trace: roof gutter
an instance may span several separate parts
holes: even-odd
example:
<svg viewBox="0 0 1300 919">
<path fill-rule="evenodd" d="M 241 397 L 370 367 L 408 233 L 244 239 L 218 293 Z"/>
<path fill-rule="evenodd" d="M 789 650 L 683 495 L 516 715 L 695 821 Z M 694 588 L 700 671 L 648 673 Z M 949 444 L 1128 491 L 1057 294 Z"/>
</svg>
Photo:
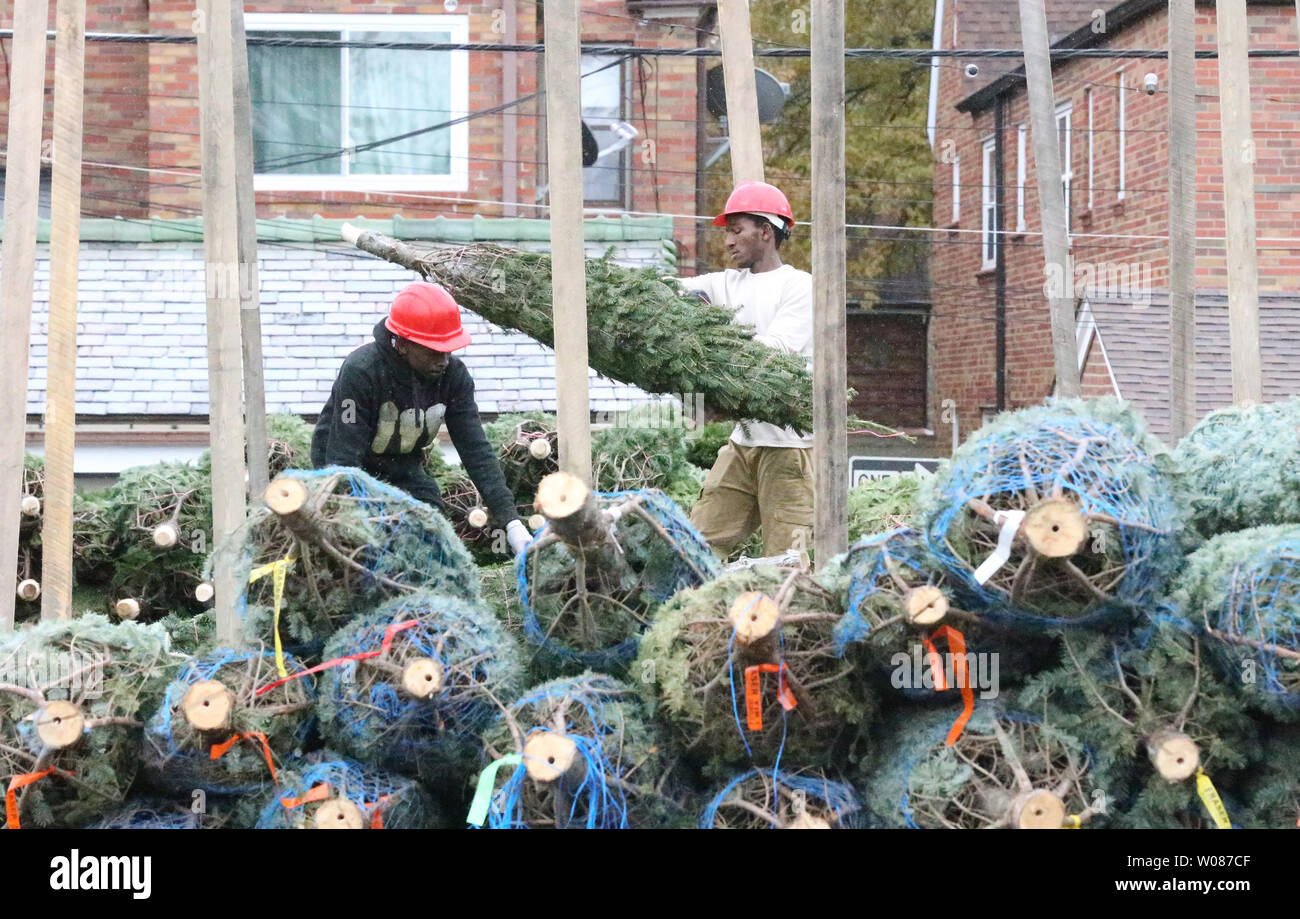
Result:
<svg viewBox="0 0 1300 919">
<path fill-rule="evenodd" d="M 927 130 L 930 146 L 934 149 L 937 121 L 940 58 L 932 55 L 931 62 L 927 124 Z M 932 49 L 938 51 L 941 47 L 945 4 L 944 0 L 936 0 L 935 24 L 933 32 Z"/>
</svg>

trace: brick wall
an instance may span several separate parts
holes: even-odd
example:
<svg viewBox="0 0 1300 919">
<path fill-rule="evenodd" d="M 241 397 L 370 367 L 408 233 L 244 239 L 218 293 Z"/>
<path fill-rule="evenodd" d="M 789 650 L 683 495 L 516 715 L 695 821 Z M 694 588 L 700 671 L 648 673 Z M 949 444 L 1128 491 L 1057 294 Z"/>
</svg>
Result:
<svg viewBox="0 0 1300 919">
<path fill-rule="evenodd" d="M 192 173 L 200 164 L 197 46 L 184 44 L 135 45 L 88 43 L 87 58 L 85 160 L 179 172 L 144 172 L 86 166 L 83 212 L 89 216 L 194 216 L 201 206 L 199 182 Z M 504 124 L 511 118 L 517 130 L 517 216 L 547 216 L 535 206 L 539 167 L 545 148 L 541 100 L 532 100 L 508 111 L 469 122 L 468 190 L 461 192 L 258 192 L 258 217 L 436 216 L 507 215 L 501 205 L 481 203 L 502 201 L 505 176 Z M 626 119 L 641 132 L 630 153 L 631 210 L 692 215 L 695 204 L 695 61 L 688 58 L 646 58 L 640 67 L 631 61 L 632 79 Z M 624 0 L 584 0 L 582 20 L 583 42 L 612 42 L 665 47 L 694 47 L 694 18 L 640 22 L 629 14 Z M 196 24 L 193 0 L 111 0 L 112 6 L 90 7 L 87 25 L 89 31 L 192 34 Z M 542 55 L 517 54 L 517 86 L 504 86 L 502 54 L 469 53 L 469 110 L 484 109 L 536 91 Z M 443 2 L 396 3 L 391 0 L 353 0 L 322 5 L 311 0 L 264 0 L 246 6 L 248 13 L 448 14 Z M 469 42 L 499 42 L 506 39 L 502 0 L 460 0 L 453 14 L 467 16 Z M 515 0 L 515 39 L 519 44 L 541 41 L 541 3 Z M 683 260 L 693 259 L 694 223 L 683 218 L 675 233 Z M 49 46 L 45 135 L 49 137 L 52 106 L 53 46 Z M 7 118 L 8 83 L 0 93 L 0 117 Z M 54 28 L 54 4 L 50 5 L 50 28 Z"/>
<path fill-rule="evenodd" d="M 76 413 L 83 415 L 204 415 L 208 411 L 203 246 L 190 243 L 139 244 L 83 242 L 81 256 Z M 259 262 L 268 410 L 317 414 L 324 403 L 341 362 L 352 350 L 371 340 L 373 327 L 386 313 L 394 291 L 411 279 L 409 271 L 379 260 L 359 259 L 340 246 L 262 245 Z M 527 337 L 492 326 L 468 311 L 463 321 L 474 342 L 461 355 L 474 376 L 479 409 L 488 413 L 555 408 L 554 351 Z M 27 412 L 37 415 L 44 413 L 48 309 L 48 245 L 38 247 Z M 638 389 L 597 376 L 592 371 L 591 402 L 592 411 L 620 411 L 650 399 Z M 634 266 L 662 264 L 660 242 L 614 243 L 617 261 Z M 588 255 L 600 256 L 611 243 L 588 243 Z M 521 244 L 521 248 L 541 249 L 537 244 Z"/>
<path fill-rule="evenodd" d="M 1168 250 L 1163 240 L 1095 238 L 1089 236 L 1166 236 L 1168 231 L 1168 66 L 1163 60 L 1070 60 L 1053 68 L 1057 102 L 1073 104 L 1072 257 L 1079 273 L 1091 266 L 1099 284 L 1141 285 L 1157 292 L 1168 289 Z M 935 152 L 935 224 L 946 225 L 952 215 L 951 155 L 960 157 L 961 190 L 959 225 L 935 237 L 931 263 L 934 311 L 931 326 L 935 399 L 955 399 L 963 432 L 978 428 L 981 407 L 995 404 L 995 290 L 993 273 L 980 271 L 981 141 L 995 132 L 993 108 L 970 115 L 955 108 L 972 91 L 959 63 L 941 68 Z M 1052 392 L 1054 374 L 1039 221 L 1037 186 L 1030 133 L 1026 144 L 1025 234 L 1004 237 L 1007 285 L 1007 408 L 1037 403 Z M 1258 236 L 1292 238 L 1300 210 L 1300 191 L 1293 179 L 1300 167 L 1300 151 L 1294 141 L 1295 119 L 1300 110 L 1300 60 L 1251 60 Z M 1203 290 L 1226 286 L 1217 61 L 1197 61 L 1197 286 Z M 1023 84 L 1005 97 L 1004 133 L 1005 227 L 1014 231 L 1017 219 L 1017 126 L 1030 120 Z M 1297 35 L 1294 6 L 1250 6 L 1251 48 L 1294 48 Z M 1265 241 L 1259 248 L 1260 290 L 1297 290 L 1300 271 L 1300 248 L 1273 248 Z M 1107 41 L 1114 49 L 1165 48 L 1168 41 L 1165 14 L 1162 8 Z M 1213 7 L 1197 6 L 1197 45 L 1203 49 L 1217 46 Z M 1121 198 L 1118 72 L 1125 74 L 1124 194 Z M 1095 394 L 1105 387 L 1093 353 L 1084 372 L 1088 393 Z M 1151 97 L 1140 89 L 1146 72 L 1156 72 L 1161 91 Z M 965 38 L 965 45 L 983 47 L 976 38 Z M 1090 133 L 1088 97 L 1093 103 Z M 1091 171 L 1087 150 L 1092 135 Z"/>
</svg>

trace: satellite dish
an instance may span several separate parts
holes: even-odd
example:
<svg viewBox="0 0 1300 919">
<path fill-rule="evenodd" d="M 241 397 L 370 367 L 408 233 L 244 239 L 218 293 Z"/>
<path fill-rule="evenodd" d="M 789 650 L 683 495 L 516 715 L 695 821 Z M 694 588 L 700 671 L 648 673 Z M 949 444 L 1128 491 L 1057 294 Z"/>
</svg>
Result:
<svg viewBox="0 0 1300 919">
<path fill-rule="evenodd" d="M 587 167 L 594 165 L 597 161 L 599 157 L 599 147 L 593 134 L 587 124 L 581 121 L 582 141 L 582 166 Z"/>
<path fill-rule="evenodd" d="M 775 121 L 788 98 L 789 92 L 788 84 L 784 84 L 765 71 L 755 68 L 755 81 L 759 119 L 760 123 L 767 124 Z M 726 97 L 723 65 L 717 65 L 707 71 L 706 84 L 706 103 L 711 114 L 721 117 L 726 115 Z"/>
</svg>

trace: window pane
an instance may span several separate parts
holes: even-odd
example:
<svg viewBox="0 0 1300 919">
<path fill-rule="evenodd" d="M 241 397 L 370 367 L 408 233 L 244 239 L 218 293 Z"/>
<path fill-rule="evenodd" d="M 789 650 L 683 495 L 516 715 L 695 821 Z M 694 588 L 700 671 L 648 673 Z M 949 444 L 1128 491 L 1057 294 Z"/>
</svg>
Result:
<svg viewBox="0 0 1300 919">
<path fill-rule="evenodd" d="M 611 127 L 623 118 L 623 69 L 616 56 L 583 55 L 581 59 L 581 98 L 582 118 L 592 132 L 598 148 L 604 151 L 620 139 Z M 621 202 L 623 198 L 623 172 L 624 150 L 603 156 L 595 165 L 583 169 L 584 200 Z"/>
<path fill-rule="evenodd" d="M 285 174 L 338 174 L 342 167 L 339 157 L 311 160 L 314 156 L 338 149 L 342 144 L 340 101 L 340 49 L 252 46 L 248 47 L 253 123 L 254 157 L 258 171 Z M 293 37 L 339 39 L 340 33 L 312 32 L 261 32 L 257 34 Z"/>
<path fill-rule="evenodd" d="M 457 116 L 451 110 L 451 52 L 437 52 L 352 48 L 348 58 L 350 96 L 348 118 L 350 145 L 360 145 L 438 124 Z M 443 175 L 451 173 L 449 127 L 406 139 L 358 154 L 348 170 L 351 174 L 390 175 Z M 411 32 L 349 32 L 349 38 L 370 41 L 412 41 Z M 415 37 L 420 41 L 437 42 L 451 41 L 449 32 L 419 32 Z"/>
</svg>

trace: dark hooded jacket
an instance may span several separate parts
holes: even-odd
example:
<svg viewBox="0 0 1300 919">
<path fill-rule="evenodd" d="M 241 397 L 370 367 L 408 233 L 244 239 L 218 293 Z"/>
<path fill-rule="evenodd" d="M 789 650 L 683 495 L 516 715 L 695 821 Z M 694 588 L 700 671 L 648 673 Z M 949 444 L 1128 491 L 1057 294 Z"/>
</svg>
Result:
<svg viewBox="0 0 1300 919">
<path fill-rule="evenodd" d="M 314 468 L 336 465 L 358 467 L 428 503 L 442 506 L 437 484 L 423 469 L 423 450 L 434 442 L 443 420 L 460 458 L 496 524 L 502 527 L 519 516 L 498 461 L 484 433 L 475 400 L 473 381 L 462 360 L 452 355 L 444 372 L 436 378 L 419 375 L 398 355 L 391 342 L 392 335 L 381 320 L 374 328 L 375 341 L 358 348 L 345 359 L 314 430 L 311 453 Z"/>
</svg>

